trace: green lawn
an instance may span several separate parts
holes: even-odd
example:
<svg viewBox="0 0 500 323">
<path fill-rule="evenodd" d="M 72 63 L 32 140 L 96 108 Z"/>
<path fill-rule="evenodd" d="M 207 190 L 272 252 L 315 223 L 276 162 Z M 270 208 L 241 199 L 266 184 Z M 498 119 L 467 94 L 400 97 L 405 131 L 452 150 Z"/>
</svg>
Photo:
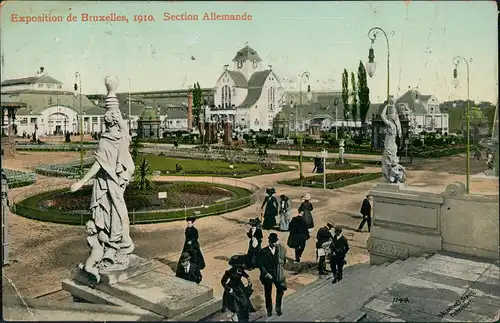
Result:
<svg viewBox="0 0 500 323">
<path fill-rule="evenodd" d="M 229 169 L 230 162 L 218 160 L 210 160 L 188 159 L 173 158 L 166 156 L 144 155 L 139 155 L 137 158 L 137 163 L 140 163 L 144 158 L 150 163 L 151 171 L 160 171 L 164 175 L 189 175 L 187 176 L 204 175 L 230 177 L 240 178 L 265 174 L 289 171 L 292 171 L 288 166 L 277 163 L 273 165 L 273 168 L 265 168 L 262 164 L 250 163 L 235 163 L 233 169 Z M 183 173 L 177 173 L 176 171 L 176 164 L 182 165 Z"/>
</svg>

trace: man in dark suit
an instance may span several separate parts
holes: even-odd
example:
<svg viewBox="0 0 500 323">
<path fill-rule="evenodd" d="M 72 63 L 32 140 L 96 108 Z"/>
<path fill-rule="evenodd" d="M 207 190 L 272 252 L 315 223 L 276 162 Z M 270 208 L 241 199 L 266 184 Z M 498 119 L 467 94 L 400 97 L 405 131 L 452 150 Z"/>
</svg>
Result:
<svg viewBox="0 0 500 323">
<path fill-rule="evenodd" d="M 333 240 L 333 236 L 330 230 L 334 227 L 332 223 L 327 223 L 327 225 L 323 227 L 318 230 L 316 240 L 317 238 L 316 246 L 318 257 L 319 257 L 318 266 L 319 275 L 326 275 L 326 253 L 323 247 L 323 244 L 332 240 Z"/>
<path fill-rule="evenodd" d="M 195 263 L 191 262 L 191 257 L 188 252 L 183 252 L 181 256 L 180 262 L 180 266 L 177 267 L 176 272 L 176 277 L 184 279 L 199 284 L 202 280 L 202 276 L 201 272 Z"/>
<path fill-rule="evenodd" d="M 361 232 L 364 225 L 366 222 L 368 225 L 368 232 L 370 232 L 371 228 L 371 212 L 370 195 L 366 195 L 366 197 L 363 201 L 362 206 L 360 212 L 363 217 L 363 219 L 360 224 L 357 230 L 359 232 Z"/>
<path fill-rule="evenodd" d="M 336 226 L 335 230 L 335 234 L 333 238 L 332 247 L 332 252 L 330 260 L 330 263 L 333 276 L 333 283 L 342 280 L 343 267 L 346 263 L 345 258 L 349 248 L 347 240 L 342 234 L 342 228 Z"/>
<path fill-rule="evenodd" d="M 260 280 L 264 287 L 265 301 L 268 317 L 272 316 L 273 307 L 272 300 L 272 288 L 274 284 L 276 288 L 276 314 L 281 317 L 282 313 L 282 300 L 284 292 L 287 288 L 284 273 L 283 266 L 285 262 L 286 250 L 284 246 L 278 244 L 278 237 L 276 233 L 271 233 L 268 239 L 269 245 L 262 250 L 259 258 L 260 276 Z"/>
</svg>

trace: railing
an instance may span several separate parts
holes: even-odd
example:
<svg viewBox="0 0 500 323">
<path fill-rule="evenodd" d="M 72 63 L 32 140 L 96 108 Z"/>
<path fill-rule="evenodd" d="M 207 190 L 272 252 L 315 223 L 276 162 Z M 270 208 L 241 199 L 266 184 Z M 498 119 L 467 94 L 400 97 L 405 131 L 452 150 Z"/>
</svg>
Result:
<svg viewBox="0 0 500 323">
<path fill-rule="evenodd" d="M 197 218 L 222 214 L 238 210 L 251 205 L 258 201 L 258 186 L 238 179 L 227 178 L 205 177 L 188 178 L 175 176 L 172 176 L 161 180 L 171 182 L 200 182 L 224 185 L 247 189 L 252 193 L 250 195 L 230 200 L 217 202 L 210 205 L 198 207 L 186 207 L 178 209 L 170 209 L 147 211 L 136 211 L 134 210 L 128 211 L 131 225 L 140 224 L 166 222 L 175 221 L 184 219 L 188 216 L 196 216 Z M 61 223 L 73 225 L 83 225 L 91 216 L 90 211 L 70 212 L 64 212 L 52 209 L 43 210 L 38 207 L 38 201 L 28 201 L 28 199 L 47 193 L 42 198 L 67 191 L 71 182 L 69 180 L 65 183 L 54 185 L 42 185 L 35 190 L 25 191 L 13 197 L 12 202 L 11 211 L 16 214 L 28 218 L 46 222 Z"/>
<path fill-rule="evenodd" d="M 25 186 L 29 185 L 35 182 L 36 180 L 36 174 L 31 172 L 26 172 L 15 170 L 2 168 L 2 172 L 6 175 L 9 188 L 13 188 Z"/>
</svg>

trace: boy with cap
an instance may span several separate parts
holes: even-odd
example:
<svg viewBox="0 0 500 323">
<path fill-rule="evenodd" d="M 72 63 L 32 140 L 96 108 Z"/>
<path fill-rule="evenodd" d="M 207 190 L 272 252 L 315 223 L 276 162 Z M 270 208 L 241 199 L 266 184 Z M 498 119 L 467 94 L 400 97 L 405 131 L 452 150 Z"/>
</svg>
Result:
<svg viewBox="0 0 500 323">
<path fill-rule="evenodd" d="M 199 284 L 202 280 L 202 275 L 198 267 L 195 263 L 191 262 L 191 257 L 188 252 L 183 252 L 180 259 L 180 266 L 177 267 L 176 272 L 176 277 L 184 279 Z"/>
<path fill-rule="evenodd" d="M 345 259 L 347 253 L 349 249 L 348 243 L 346 238 L 342 234 L 342 228 L 338 227 L 335 227 L 333 240 L 332 243 L 333 249 L 332 247 L 332 252 L 330 260 L 331 269 L 333 276 L 333 283 L 342 280 L 343 266 L 346 264 Z"/>
<path fill-rule="evenodd" d="M 260 266 L 260 280 L 264 287 L 265 301 L 268 317 L 272 316 L 273 307 L 272 300 L 272 286 L 275 285 L 276 289 L 276 314 L 281 317 L 282 313 L 282 300 L 284 292 L 287 289 L 283 266 L 285 265 L 286 249 L 282 245 L 278 244 L 278 235 L 275 233 L 271 233 L 268 239 L 269 245 L 261 251 L 259 264 Z"/>
</svg>

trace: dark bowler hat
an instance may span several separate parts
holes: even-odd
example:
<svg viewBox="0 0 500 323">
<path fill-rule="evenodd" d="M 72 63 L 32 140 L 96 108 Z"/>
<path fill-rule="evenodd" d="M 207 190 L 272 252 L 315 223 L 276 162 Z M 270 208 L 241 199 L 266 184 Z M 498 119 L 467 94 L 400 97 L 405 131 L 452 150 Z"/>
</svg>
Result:
<svg viewBox="0 0 500 323">
<path fill-rule="evenodd" d="M 196 218 L 192 216 L 188 217 L 186 219 L 187 222 L 193 222 L 193 224 L 196 220 Z"/>
<path fill-rule="evenodd" d="M 191 257 L 188 252 L 183 252 L 181 255 L 180 262 L 182 262 L 187 261 L 191 259 Z"/>
<path fill-rule="evenodd" d="M 275 243 L 280 239 L 278 239 L 278 235 L 277 234 L 273 232 L 272 234 L 271 232 L 268 239 L 270 241 L 268 242 Z"/>
<path fill-rule="evenodd" d="M 233 255 L 229 260 L 229 265 L 235 267 L 241 267 L 245 265 L 246 261 L 246 255 Z"/>
<path fill-rule="evenodd" d="M 342 228 L 337 226 L 336 228 L 335 226 L 334 232 L 339 233 L 343 232 L 342 231 Z"/>
</svg>

